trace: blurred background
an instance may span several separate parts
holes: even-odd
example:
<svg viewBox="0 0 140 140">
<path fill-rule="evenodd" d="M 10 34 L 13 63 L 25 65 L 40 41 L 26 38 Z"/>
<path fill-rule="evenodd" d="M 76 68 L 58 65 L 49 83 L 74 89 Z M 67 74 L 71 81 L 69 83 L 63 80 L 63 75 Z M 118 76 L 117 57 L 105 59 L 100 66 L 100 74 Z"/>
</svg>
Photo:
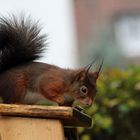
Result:
<svg viewBox="0 0 140 140">
<path fill-rule="evenodd" d="M 86 62 L 84 61 L 90 62 L 86 59 L 88 55 L 88 57 L 94 57 L 92 56 L 96 54 L 100 54 L 105 57 L 105 61 L 107 65 L 115 67 L 124 67 L 131 64 L 139 63 L 140 51 L 140 1 L 136 0 L 133 1 L 129 0 L 108 0 L 104 1 L 100 0 L 75 0 L 74 3 L 74 8 L 75 16 L 78 41 L 79 55 L 81 61 L 82 58 L 82 62 Z"/>
<path fill-rule="evenodd" d="M 82 67 L 90 63 L 97 55 L 105 58 L 102 73 L 97 84 L 98 93 L 95 102 L 92 107 L 86 109 L 86 111 L 93 119 L 93 127 L 89 129 L 79 128 L 79 134 L 80 140 L 140 140 L 140 69 L 139 62 L 140 54 L 140 0 L 73 0 L 58 0 L 60 1 L 52 0 L 33 0 L 27 1 L 29 0 L 17 1 L 19 0 L 4 1 L 0 0 L 0 15 L 7 15 L 12 13 L 18 14 L 22 12 L 26 15 L 31 15 L 32 19 L 39 20 L 43 29 L 42 32 L 48 34 L 48 47 L 44 56 L 40 61 L 57 65 L 66 68 L 77 68 Z M 96 67 L 92 68 L 96 70 Z"/>
<path fill-rule="evenodd" d="M 81 140 L 140 140 L 140 98 L 140 69 L 139 65 L 140 63 L 139 59 L 140 55 L 140 0 L 105 0 L 107 1 L 100 0 L 74 0 L 74 13 L 76 25 L 78 44 L 77 46 L 79 55 L 78 59 L 79 64 L 84 65 L 88 63 L 96 54 L 104 57 L 105 59 L 103 71 L 97 85 L 98 93 L 95 102 L 93 106 L 86 111 L 93 117 L 94 124 L 92 129 L 79 129 L 80 136 Z"/>
</svg>

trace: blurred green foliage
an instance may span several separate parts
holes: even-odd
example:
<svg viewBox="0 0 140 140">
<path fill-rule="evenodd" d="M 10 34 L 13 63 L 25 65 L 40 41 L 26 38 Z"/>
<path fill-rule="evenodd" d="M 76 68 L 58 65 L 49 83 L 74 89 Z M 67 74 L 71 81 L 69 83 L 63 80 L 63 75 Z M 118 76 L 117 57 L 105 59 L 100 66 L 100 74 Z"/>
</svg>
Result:
<svg viewBox="0 0 140 140">
<path fill-rule="evenodd" d="M 103 72 L 98 81 L 97 85 L 98 93 L 97 93 L 95 102 L 92 107 L 86 110 L 86 113 L 90 115 L 93 119 L 94 124 L 92 128 L 87 129 L 81 128 L 79 128 L 79 132 L 80 140 L 140 140 L 140 67 L 131 67 L 126 70 L 116 70 L 118 69 L 107 70 Z"/>
</svg>

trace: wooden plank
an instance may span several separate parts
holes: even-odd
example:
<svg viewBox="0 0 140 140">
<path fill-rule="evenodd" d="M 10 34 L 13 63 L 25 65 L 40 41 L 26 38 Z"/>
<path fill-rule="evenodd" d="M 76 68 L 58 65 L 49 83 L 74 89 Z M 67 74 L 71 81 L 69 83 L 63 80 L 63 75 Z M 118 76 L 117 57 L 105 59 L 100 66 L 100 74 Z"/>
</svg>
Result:
<svg viewBox="0 0 140 140">
<path fill-rule="evenodd" d="M 49 118 L 47 117 L 56 118 L 68 118 L 72 117 L 72 108 L 68 107 L 53 106 L 49 106 L 33 105 L 24 105 L 8 104 L 0 104 L 0 114 L 2 115 L 19 116 L 34 117 Z"/>
<path fill-rule="evenodd" d="M 0 104 L 0 113 L 1 115 L 10 116 L 28 117 L 48 118 L 55 119 L 60 119 L 65 124 L 63 125 L 70 126 L 83 126 L 90 127 L 92 123 L 92 121 L 90 117 L 82 112 L 81 112 L 76 109 L 71 107 L 55 106 L 49 106 L 31 105 L 24 105 L 6 104 Z"/>
</svg>

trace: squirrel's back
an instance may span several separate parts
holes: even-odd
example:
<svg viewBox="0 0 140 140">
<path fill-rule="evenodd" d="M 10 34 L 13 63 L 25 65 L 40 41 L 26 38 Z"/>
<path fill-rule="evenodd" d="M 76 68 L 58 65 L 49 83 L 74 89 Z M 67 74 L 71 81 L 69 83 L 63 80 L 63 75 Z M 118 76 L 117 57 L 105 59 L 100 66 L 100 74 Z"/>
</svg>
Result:
<svg viewBox="0 0 140 140">
<path fill-rule="evenodd" d="M 41 35 L 40 32 L 41 30 L 39 26 L 38 27 L 38 22 L 33 23 L 31 19 L 28 17 L 23 16 L 19 17 L 12 16 L 8 18 L 4 17 L 1 17 L 0 20 L 0 73 L 1 73 L 11 68 L 16 66 L 25 64 L 29 62 L 31 62 L 39 58 L 45 47 L 45 35 Z"/>
</svg>

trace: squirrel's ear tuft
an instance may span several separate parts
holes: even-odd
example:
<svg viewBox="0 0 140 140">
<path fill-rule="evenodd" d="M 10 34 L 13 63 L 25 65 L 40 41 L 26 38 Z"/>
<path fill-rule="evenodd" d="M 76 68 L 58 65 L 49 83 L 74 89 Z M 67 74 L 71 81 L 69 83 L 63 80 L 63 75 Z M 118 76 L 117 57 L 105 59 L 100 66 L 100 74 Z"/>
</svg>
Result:
<svg viewBox="0 0 140 140">
<path fill-rule="evenodd" d="M 95 79 L 96 80 L 97 80 L 99 76 L 103 65 L 104 59 L 102 59 L 102 61 L 97 71 L 93 72 L 93 76 Z"/>
</svg>

